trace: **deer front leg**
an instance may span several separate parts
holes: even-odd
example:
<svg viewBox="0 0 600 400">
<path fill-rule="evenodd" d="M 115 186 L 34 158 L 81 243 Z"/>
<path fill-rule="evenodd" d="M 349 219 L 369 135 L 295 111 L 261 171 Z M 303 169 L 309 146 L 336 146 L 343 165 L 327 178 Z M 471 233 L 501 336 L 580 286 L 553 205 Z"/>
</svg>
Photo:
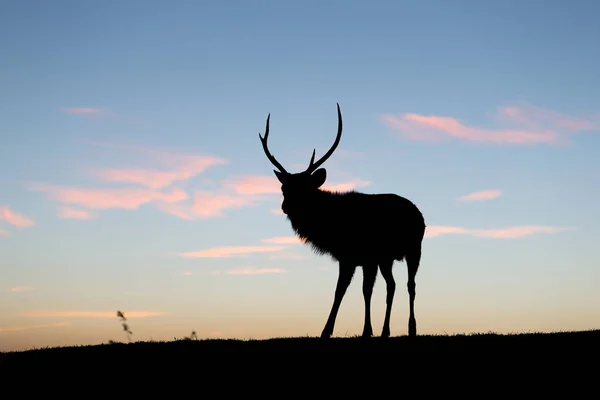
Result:
<svg viewBox="0 0 600 400">
<path fill-rule="evenodd" d="M 376 279 L 377 271 L 377 264 L 372 265 L 363 265 L 363 293 L 365 308 L 365 318 L 363 331 L 362 336 L 364 338 L 370 338 L 373 334 L 371 322 L 371 299 L 373 291 L 374 284 Z"/>
<path fill-rule="evenodd" d="M 342 300 L 355 272 L 356 265 L 339 262 L 339 272 L 334 301 L 326 324 L 321 334 L 321 338 L 324 339 L 330 338 L 333 333 L 336 319 Z"/>
</svg>

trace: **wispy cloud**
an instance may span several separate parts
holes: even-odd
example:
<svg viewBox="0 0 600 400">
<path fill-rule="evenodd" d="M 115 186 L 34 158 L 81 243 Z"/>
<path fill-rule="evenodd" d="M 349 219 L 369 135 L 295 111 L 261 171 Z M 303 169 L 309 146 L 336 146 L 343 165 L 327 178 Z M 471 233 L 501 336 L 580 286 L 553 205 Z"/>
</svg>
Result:
<svg viewBox="0 0 600 400">
<path fill-rule="evenodd" d="M 271 194 L 277 194 L 281 192 L 281 184 L 275 177 L 267 176 L 241 176 L 225 181 L 223 185 L 225 188 L 230 189 L 239 194 L 244 195 Z"/>
<path fill-rule="evenodd" d="M 288 252 L 282 251 L 283 252 L 274 253 L 268 257 L 273 260 L 277 259 L 298 260 L 303 260 L 307 258 L 306 256 L 298 254 L 292 252 Z"/>
<path fill-rule="evenodd" d="M 381 115 L 381 120 L 388 126 L 414 140 L 437 140 L 444 137 L 451 137 L 461 140 L 502 144 L 533 144 L 537 143 L 556 144 L 567 143 L 569 134 L 585 131 L 600 131 L 600 125 L 595 121 L 570 116 L 528 105 L 518 106 L 512 105 L 497 109 L 496 119 L 512 125 L 507 127 L 487 128 L 468 125 L 455 118 L 447 116 L 423 115 L 412 113 L 406 113 L 398 115 L 387 114 Z"/>
<path fill-rule="evenodd" d="M 18 287 L 13 287 L 8 290 L 11 292 L 22 292 L 34 290 L 32 286 L 16 286 Z"/>
<path fill-rule="evenodd" d="M 227 246 L 225 247 L 218 247 L 200 251 L 180 253 L 179 256 L 187 258 L 219 258 L 242 257 L 258 253 L 268 253 L 282 251 L 287 247 L 279 246 Z"/>
<path fill-rule="evenodd" d="M 244 195 L 275 194 L 281 194 L 281 184 L 275 177 L 267 176 L 242 176 L 229 180 L 224 183 L 223 187 L 230 189 L 239 194 Z M 356 188 L 366 186 L 370 184 L 370 182 L 359 179 L 355 179 L 350 181 L 332 184 L 328 183 L 324 184 L 322 189 L 330 191 L 345 191 L 352 190 Z"/>
<path fill-rule="evenodd" d="M 285 258 L 290 259 L 304 259 L 302 256 L 286 251 L 290 245 L 296 245 L 304 243 L 301 239 L 295 236 L 280 236 L 260 240 L 266 245 L 234 246 L 228 246 L 212 248 L 200 251 L 182 253 L 178 253 L 179 256 L 187 258 L 222 258 L 245 257 L 254 254 L 270 254 L 272 259 L 281 259 Z"/>
<path fill-rule="evenodd" d="M 460 234 L 478 237 L 489 238 L 503 239 L 520 238 L 537 234 L 549 234 L 562 232 L 575 229 L 572 227 L 563 227 L 541 226 L 532 225 L 534 226 L 518 226 L 494 229 L 473 229 L 455 226 L 427 226 L 425 234 L 425 238 L 432 238 L 449 234 Z"/>
<path fill-rule="evenodd" d="M 0 206 L 0 220 L 4 220 L 7 223 L 19 229 L 21 229 L 32 226 L 34 225 L 34 221 L 30 218 L 18 213 L 7 206 Z"/>
<path fill-rule="evenodd" d="M 96 171 L 96 175 L 102 180 L 106 182 L 119 182 L 139 184 L 154 189 L 159 189 L 164 188 L 176 182 L 185 181 L 202 173 L 209 168 L 213 166 L 224 165 L 228 161 L 212 156 L 199 156 L 180 155 L 165 153 L 158 153 L 160 160 L 164 163 L 169 165 L 173 168 L 169 170 L 146 169 L 142 168 L 108 169 Z"/>
<path fill-rule="evenodd" d="M 62 219 L 69 219 L 88 220 L 92 219 L 96 216 L 94 214 L 86 210 L 79 209 L 63 206 L 59 208 L 57 216 Z"/>
<path fill-rule="evenodd" d="M 369 185 L 371 182 L 363 180 L 357 179 L 352 181 L 335 184 L 329 184 L 327 183 L 322 186 L 323 190 L 335 192 L 343 192 L 352 190 Z"/>
<path fill-rule="evenodd" d="M 272 244 L 300 244 L 304 242 L 298 237 L 296 236 L 282 236 L 280 237 L 276 237 L 265 239 L 262 240 L 263 243 Z"/>
<path fill-rule="evenodd" d="M 93 115 L 105 113 L 106 109 L 102 108 L 90 107 L 61 107 L 60 109 L 65 112 L 67 113 L 74 114 Z"/>
<path fill-rule="evenodd" d="M 486 190 L 482 191 L 476 192 L 460 197 L 459 200 L 464 201 L 492 200 L 499 197 L 502 195 L 502 191 L 498 190 Z"/>
<path fill-rule="evenodd" d="M 193 204 L 185 204 L 189 197 L 186 191 L 178 187 L 170 186 L 175 183 L 184 181 L 196 176 L 212 166 L 227 164 L 225 160 L 211 156 L 183 154 L 166 151 L 133 146 L 124 146 L 93 142 L 93 145 L 139 153 L 164 167 L 164 170 L 149 168 L 116 168 L 94 169 L 91 175 L 105 183 L 124 183 L 138 186 L 113 188 L 109 187 L 85 187 L 63 186 L 41 183 L 30 184 L 29 189 L 33 191 L 45 192 L 53 199 L 63 204 L 58 213 L 58 218 L 87 219 L 96 217 L 88 210 L 114 209 L 135 210 L 143 205 L 151 203 L 163 211 L 185 219 L 194 219 L 221 215 L 223 209 L 244 206 L 251 202 L 247 199 L 217 193 L 202 191 L 196 192 Z M 84 209 L 79 209 L 69 206 L 77 206 Z"/>
<path fill-rule="evenodd" d="M 0 229 L 0 237 L 6 237 L 10 236 L 10 232 L 6 231 L 7 230 Z"/>
<path fill-rule="evenodd" d="M 33 311 L 21 314 L 25 317 L 48 318 L 116 318 L 116 311 L 73 311 Z M 127 311 L 125 316 L 129 319 L 134 318 L 143 318 L 166 315 L 166 312 L 142 311 Z"/>
<path fill-rule="evenodd" d="M 51 197 L 59 202 L 76 205 L 92 209 L 105 209 L 116 208 L 132 210 L 137 208 L 144 204 L 157 201 L 169 203 L 179 202 L 188 198 L 187 194 L 184 190 L 174 188 L 167 192 L 145 189 L 123 188 L 82 188 L 40 184 L 31 184 L 29 190 L 44 192 L 48 193 Z"/>
<path fill-rule="evenodd" d="M 45 324 L 36 325 L 14 326 L 0 327 L 0 332 L 8 332 L 21 331 L 39 329 L 47 328 L 66 327 L 72 325 L 68 322 L 57 322 L 59 323 Z"/>
<path fill-rule="evenodd" d="M 220 189 L 213 191 L 197 191 L 192 204 L 179 203 L 175 204 L 159 204 L 158 207 L 163 211 L 183 219 L 191 220 L 224 216 L 225 211 L 231 209 L 238 209 L 244 207 L 253 206 L 267 200 L 272 200 L 271 195 L 281 195 L 281 185 L 275 177 L 261 176 L 242 176 L 225 180 Z M 349 190 L 356 187 L 367 185 L 368 182 L 359 179 L 349 182 L 330 186 L 325 189 L 334 190 Z"/>
<path fill-rule="evenodd" d="M 273 274 L 277 274 L 286 273 L 287 271 L 283 269 L 277 268 L 268 268 L 246 267 L 239 267 L 237 268 L 230 269 L 225 272 L 229 275 L 256 275 Z"/>
<path fill-rule="evenodd" d="M 176 204 L 164 202 L 158 204 L 159 209 L 165 212 L 183 219 L 192 220 L 224 216 L 224 211 L 228 209 L 236 209 L 254 204 L 254 199 L 251 197 L 238 196 L 220 193 L 204 191 L 197 191 L 194 196 L 193 204 Z"/>
<path fill-rule="evenodd" d="M 541 129 L 545 128 L 552 129 L 560 129 L 567 132 L 594 131 L 600 130 L 600 119 L 596 118 L 592 119 L 588 119 L 580 118 L 550 110 L 545 109 L 528 104 L 523 104 L 519 105 L 512 105 L 499 108 L 498 112 L 498 116 L 502 119 L 534 129 Z"/>
</svg>

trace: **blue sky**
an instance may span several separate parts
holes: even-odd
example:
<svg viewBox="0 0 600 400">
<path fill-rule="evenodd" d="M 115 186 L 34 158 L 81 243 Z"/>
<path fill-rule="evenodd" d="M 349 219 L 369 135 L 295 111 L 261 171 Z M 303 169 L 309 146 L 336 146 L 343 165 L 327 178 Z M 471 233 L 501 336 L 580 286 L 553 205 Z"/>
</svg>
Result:
<svg viewBox="0 0 600 400">
<path fill-rule="evenodd" d="M 600 103 L 598 3 L 591 1 L 439 1 L 306 1 L 299 5 L 275 1 L 231 2 L 157 1 L 55 2 L 11 1 L 1 5 L 0 20 L 0 299 L 0 350 L 124 340 L 115 311 L 122 310 L 129 318 L 134 340 L 169 339 L 196 331 L 199 337 L 259 338 L 319 334 L 329 313 L 337 277 L 337 265 L 293 240 L 290 225 L 278 211 L 282 199 L 270 165 L 257 138 L 271 112 L 270 149 L 288 170 L 299 171 L 307 166 L 313 147 L 320 157 L 335 139 L 337 102 L 345 119 L 341 146 L 327 162 L 329 188 L 398 193 L 414 201 L 424 213 L 428 228 L 417 283 L 416 315 L 419 333 L 548 331 L 597 328 L 598 310 L 598 217 Z M 361 334 L 363 322 L 362 274 L 359 270 L 341 306 L 334 336 Z M 392 318 L 392 335 L 406 334 L 408 301 L 405 264 L 395 263 L 397 289 Z M 378 276 L 372 305 L 373 329 L 379 335 L 385 308 L 385 286 Z"/>
</svg>

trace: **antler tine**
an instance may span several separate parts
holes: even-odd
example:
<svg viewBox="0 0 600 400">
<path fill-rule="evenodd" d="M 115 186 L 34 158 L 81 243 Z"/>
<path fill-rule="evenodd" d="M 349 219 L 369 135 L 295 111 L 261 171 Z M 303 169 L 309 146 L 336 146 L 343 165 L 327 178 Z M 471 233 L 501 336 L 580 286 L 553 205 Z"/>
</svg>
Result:
<svg viewBox="0 0 600 400">
<path fill-rule="evenodd" d="M 338 129 L 335 141 L 329 151 L 315 163 L 314 161 L 315 155 L 315 149 L 313 152 L 310 162 L 309 166 L 306 171 L 308 173 L 312 173 L 328 159 L 333 153 L 337 147 L 340 141 L 342 133 L 342 118 L 339 103 L 337 103 L 338 122 Z"/>
<path fill-rule="evenodd" d="M 269 128 L 270 114 L 269 112 L 266 122 L 266 126 L 264 138 L 263 138 L 261 134 L 259 132 L 259 137 L 261 141 L 263 149 L 267 157 L 270 161 L 280 172 L 287 173 L 287 172 L 284 167 L 280 164 L 270 152 L 268 148 L 267 143 L 269 132 Z"/>
</svg>

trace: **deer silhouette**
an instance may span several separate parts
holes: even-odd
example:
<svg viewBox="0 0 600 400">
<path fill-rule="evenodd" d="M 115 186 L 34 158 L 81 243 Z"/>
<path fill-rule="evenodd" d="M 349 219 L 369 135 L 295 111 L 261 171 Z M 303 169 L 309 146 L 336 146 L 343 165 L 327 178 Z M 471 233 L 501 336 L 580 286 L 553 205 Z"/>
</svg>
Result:
<svg viewBox="0 0 600 400">
<path fill-rule="evenodd" d="M 281 185 L 283 200 L 281 207 L 296 235 L 319 255 L 329 255 L 340 267 L 332 308 L 320 338 L 328 339 L 333 333 L 336 319 L 342 300 L 358 266 L 363 268 L 363 291 L 365 310 L 363 337 L 373 336 L 371 321 L 371 299 L 378 268 L 386 283 L 386 311 L 381 337 L 390 337 L 390 319 L 396 284 L 392 272 L 394 261 L 406 261 L 408 272 L 409 314 L 408 331 L 409 336 L 416 336 L 416 321 L 414 313 L 414 304 L 416 293 L 415 277 L 421 260 L 421 246 L 426 227 L 423 216 L 417 206 L 407 199 L 395 194 L 366 194 L 355 191 L 335 192 L 320 189 L 326 180 L 326 170 L 320 167 L 333 153 L 339 144 L 342 133 L 342 116 L 337 103 L 338 129 L 334 143 L 324 156 L 315 163 L 315 149 L 305 172 L 289 173 L 269 151 L 267 143 L 269 132 L 270 112 L 267 118 L 264 138 L 259 134 L 263 149 L 270 162 L 277 168 L 274 172 Z"/>
</svg>

